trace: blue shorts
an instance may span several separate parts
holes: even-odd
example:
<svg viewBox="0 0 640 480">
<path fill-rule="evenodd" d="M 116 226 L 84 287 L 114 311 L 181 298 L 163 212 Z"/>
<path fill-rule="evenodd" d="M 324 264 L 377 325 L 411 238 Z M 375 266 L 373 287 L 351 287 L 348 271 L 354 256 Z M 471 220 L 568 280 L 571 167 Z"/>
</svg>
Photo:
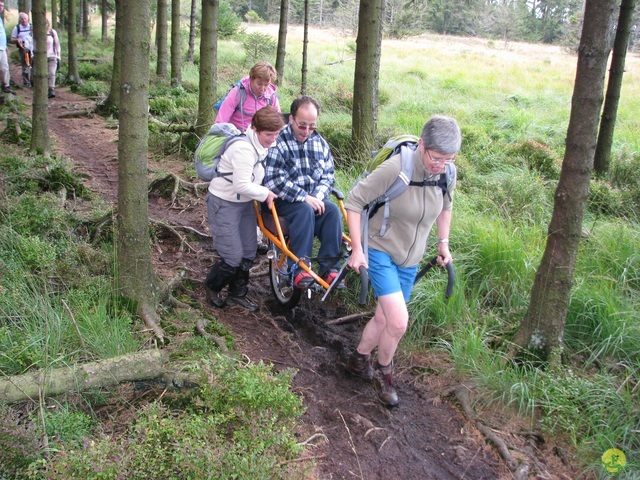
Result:
<svg viewBox="0 0 640 480">
<path fill-rule="evenodd" d="M 391 258 L 387 253 L 373 249 L 369 249 L 368 254 L 369 272 L 369 278 L 376 297 L 399 292 L 402 292 L 406 303 L 408 303 L 410 298 L 418 268 L 418 266 L 408 267 L 401 267 L 395 264 Z"/>
</svg>

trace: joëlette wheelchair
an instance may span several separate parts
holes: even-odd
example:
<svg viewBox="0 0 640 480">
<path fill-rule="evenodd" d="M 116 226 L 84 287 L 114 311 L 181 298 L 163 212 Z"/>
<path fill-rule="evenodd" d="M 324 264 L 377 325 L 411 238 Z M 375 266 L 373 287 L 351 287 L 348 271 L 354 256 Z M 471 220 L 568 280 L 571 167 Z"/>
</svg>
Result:
<svg viewBox="0 0 640 480">
<path fill-rule="evenodd" d="M 314 294 L 322 294 L 322 302 L 326 299 L 331 292 L 341 284 L 348 272 L 347 262 L 351 249 L 351 239 L 346 233 L 342 234 L 343 245 L 339 261 L 339 275 L 330 285 L 305 262 L 289 250 L 289 226 L 286 221 L 278 216 L 275 205 L 269 210 L 264 206 L 254 201 L 258 225 L 261 231 L 268 240 L 269 271 L 271 288 L 278 303 L 287 308 L 292 308 L 297 305 L 304 292 L 310 297 Z M 303 290 L 293 287 L 293 280 L 298 268 L 302 269 L 310 274 L 314 281 L 307 289 Z M 359 300 L 361 304 L 366 303 L 369 282 L 367 268 L 361 267 L 360 271 L 361 279 L 361 288 Z M 346 211 L 344 207 L 344 195 L 339 191 L 334 189 L 331 194 L 337 199 L 337 203 L 346 225 Z M 312 262 L 319 260 L 314 257 L 309 259 L 303 259 Z"/>
</svg>

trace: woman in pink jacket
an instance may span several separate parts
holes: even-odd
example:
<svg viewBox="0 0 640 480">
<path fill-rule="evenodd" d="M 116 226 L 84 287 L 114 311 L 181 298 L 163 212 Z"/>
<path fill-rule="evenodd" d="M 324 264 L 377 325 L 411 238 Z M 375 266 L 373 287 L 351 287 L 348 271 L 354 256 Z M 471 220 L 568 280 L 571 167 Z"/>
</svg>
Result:
<svg viewBox="0 0 640 480">
<path fill-rule="evenodd" d="M 258 62 L 251 69 L 248 76 L 243 78 L 238 85 L 233 87 L 227 94 L 219 109 L 215 123 L 233 123 L 240 131 L 245 132 L 251 123 L 253 115 L 261 108 L 269 105 L 281 112 L 278 97 L 276 93 L 277 89 L 273 82 L 277 79 L 276 69 L 268 62 Z"/>
</svg>

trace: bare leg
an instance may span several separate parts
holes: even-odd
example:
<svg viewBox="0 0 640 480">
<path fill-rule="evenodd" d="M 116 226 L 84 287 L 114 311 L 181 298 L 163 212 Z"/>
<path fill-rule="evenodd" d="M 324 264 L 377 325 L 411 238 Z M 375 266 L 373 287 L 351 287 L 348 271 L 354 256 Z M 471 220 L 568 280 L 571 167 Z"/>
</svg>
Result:
<svg viewBox="0 0 640 480">
<path fill-rule="evenodd" d="M 407 328 L 408 322 L 408 313 L 402 292 L 398 292 L 379 297 L 374 316 L 367 324 L 364 329 L 357 351 L 362 354 L 369 354 L 378 346 L 378 362 L 383 365 L 390 365 L 398 345 Z"/>
</svg>

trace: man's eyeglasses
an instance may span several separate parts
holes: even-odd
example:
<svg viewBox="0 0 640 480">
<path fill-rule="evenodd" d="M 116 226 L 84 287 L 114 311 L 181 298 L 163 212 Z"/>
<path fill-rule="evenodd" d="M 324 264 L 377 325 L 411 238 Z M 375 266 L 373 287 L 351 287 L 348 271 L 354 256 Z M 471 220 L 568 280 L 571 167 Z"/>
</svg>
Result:
<svg viewBox="0 0 640 480">
<path fill-rule="evenodd" d="M 431 155 L 430 150 L 425 148 L 425 151 L 429 157 L 432 163 L 437 164 L 442 164 L 455 163 L 456 156 L 454 155 L 451 157 L 447 158 L 439 157 L 435 157 Z"/>
<path fill-rule="evenodd" d="M 295 119 L 295 117 L 291 117 L 293 118 L 293 121 L 299 129 L 304 130 L 313 131 L 317 129 L 317 125 L 313 124 L 309 125 L 304 123 L 298 123 Z"/>
</svg>

